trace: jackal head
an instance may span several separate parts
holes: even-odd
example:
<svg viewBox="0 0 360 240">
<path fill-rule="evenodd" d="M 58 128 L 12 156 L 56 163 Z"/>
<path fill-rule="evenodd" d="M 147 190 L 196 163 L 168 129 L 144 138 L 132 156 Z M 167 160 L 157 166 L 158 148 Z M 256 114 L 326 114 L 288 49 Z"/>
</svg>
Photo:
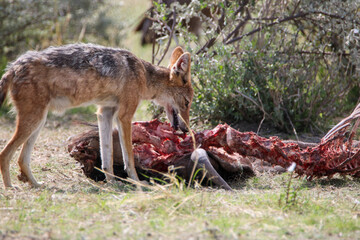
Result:
<svg viewBox="0 0 360 240">
<path fill-rule="evenodd" d="M 177 130 L 179 126 L 181 130 L 185 132 L 187 131 L 186 125 L 189 125 L 189 114 L 192 101 L 193 97 L 193 89 L 191 83 L 191 73 L 190 69 L 191 65 L 191 60 L 190 53 L 183 51 L 181 47 L 177 47 L 173 52 L 171 56 L 170 63 L 168 67 L 170 70 L 170 77 L 167 89 L 168 89 L 167 100 L 168 100 L 165 106 L 165 109 L 167 116 L 171 123 L 172 127 Z M 177 115 L 180 114 L 181 118 Z"/>
</svg>

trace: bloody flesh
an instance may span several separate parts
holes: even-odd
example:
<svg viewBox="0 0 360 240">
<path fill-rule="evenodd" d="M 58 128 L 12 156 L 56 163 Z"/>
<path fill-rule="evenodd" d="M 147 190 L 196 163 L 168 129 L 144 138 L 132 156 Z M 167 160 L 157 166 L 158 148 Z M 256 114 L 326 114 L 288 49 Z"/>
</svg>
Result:
<svg viewBox="0 0 360 240">
<path fill-rule="evenodd" d="M 301 148 L 297 143 L 291 143 L 283 141 L 276 137 L 264 138 L 252 132 L 240 132 L 225 124 L 218 126 L 211 130 L 206 130 L 195 133 L 196 144 L 213 155 L 212 164 L 217 166 L 216 170 L 226 174 L 230 174 L 247 168 L 251 172 L 254 166 L 254 159 L 260 159 L 273 165 L 279 165 L 285 168 L 296 162 L 295 172 L 299 175 L 304 175 L 309 179 L 326 176 L 330 177 L 337 173 L 350 175 L 356 177 L 360 177 L 360 148 L 351 146 L 351 141 L 345 141 L 344 131 L 339 132 L 314 147 Z M 177 132 L 167 123 L 163 123 L 157 120 L 146 122 L 133 122 L 133 149 L 137 168 L 146 169 L 153 169 L 160 172 L 167 172 L 170 166 L 187 166 L 189 159 L 183 156 L 189 156 L 194 150 L 191 136 Z M 69 151 L 74 158 L 83 164 L 85 169 L 90 171 L 99 159 L 99 149 L 93 146 L 90 140 L 96 137 L 97 131 L 90 137 L 76 137 L 69 145 Z M 115 148 L 119 145 L 118 141 L 114 146 L 114 161 L 121 165 L 121 151 Z M 118 135 L 114 131 L 114 141 Z"/>
</svg>

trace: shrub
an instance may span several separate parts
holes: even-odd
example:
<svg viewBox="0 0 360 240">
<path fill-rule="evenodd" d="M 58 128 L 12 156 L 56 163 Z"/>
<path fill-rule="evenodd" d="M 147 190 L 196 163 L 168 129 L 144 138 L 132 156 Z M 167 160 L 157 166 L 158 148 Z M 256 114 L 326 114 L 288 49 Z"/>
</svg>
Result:
<svg viewBox="0 0 360 240">
<path fill-rule="evenodd" d="M 169 8 L 157 3 L 152 14 L 155 20 L 154 29 L 162 32 L 162 37 L 155 42 L 160 48 L 158 59 L 167 51 L 172 37 L 193 54 L 193 81 L 196 93 L 192 107 L 193 115 L 197 121 L 213 123 L 225 122 L 232 124 L 245 120 L 251 122 L 262 123 L 264 119 L 282 131 L 291 132 L 295 129 L 299 131 L 322 129 L 336 116 L 340 116 L 354 107 L 359 98 L 359 72 L 360 68 L 359 47 L 360 40 L 359 23 L 356 10 L 360 4 L 352 1 L 333 0 L 317 2 L 311 1 L 286 2 L 270 1 L 217 1 L 211 3 L 207 1 L 192 1 L 188 5 L 172 4 Z M 187 31 L 187 22 L 194 14 L 198 14 L 202 22 L 202 31 L 197 36 Z M 213 13 L 211 18 L 199 13 L 206 7 Z M 165 26 L 175 19 L 177 23 Z"/>
</svg>

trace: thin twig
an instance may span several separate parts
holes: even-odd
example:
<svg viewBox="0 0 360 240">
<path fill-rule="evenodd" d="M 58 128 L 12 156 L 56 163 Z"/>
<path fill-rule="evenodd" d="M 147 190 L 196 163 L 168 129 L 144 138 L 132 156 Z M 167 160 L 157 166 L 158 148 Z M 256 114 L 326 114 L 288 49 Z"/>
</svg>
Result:
<svg viewBox="0 0 360 240">
<path fill-rule="evenodd" d="M 287 186 L 286 193 L 285 203 L 288 204 L 289 204 L 289 199 L 290 191 L 291 183 L 293 176 L 293 171 L 291 171 L 290 174 Z"/>
<path fill-rule="evenodd" d="M 160 65 L 160 64 L 164 58 L 169 49 L 172 39 L 174 32 L 174 31 L 176 24 L 176 10 L 174 6 L 173 13 L 173 22 L 169 37 L 169 39 L 166 47 L 163 53 L 163 54 L 158 62 L 157 66 L 158 65 Z"/>
<path fill-rule="evenodd" d="M 194 134 L 190 127 L 185 121 L 180 114 L 178 114 L 179 118 L 183 121 L 188 129 L 193 141 L 193 148 L 195 152 L 196 146 L 196 139 Z M 193 176 L 195 172 L 196 167 L 198 163 L 198 156 L 197 156 L 195 161 L 194 164 L 189 180 L 188 184 L 188 188 L 190 188 L 190 185 L 192 181 Z"/>
<path fill-rule="evenodd" d="M 264 112 L 262 120 L 260 121 L 257 131 L 256 135 L 257 134 L 259 134 L 261 127 L 265 119 L 266 119 L 265 114 Z"/>
<path fill-rule="evenodd" d="M 284 111 L 289 121 L 293 131 L 297 140 L 298 141 L 299 141 L 299 137 L 298 137 L 296 129 L 293 123 L 292 122 L 287 110 L 286 109 L 282 107 L 282 108 Z"/>
<path fill-rule="evenodd" d="M 237 90 L 234 91 L 239 94 L 243 97 L 249 100 L 255 105 L 268 117 L 272 119 L 271 115 L 268 114 L 263 107 L 264 106 L 259 105 L 255 100 L 241 92 Z"/>
<path fill-rule="evenodd" d="M 263 117 L 259 125 L 257 130 L 257 134 L 258 134 L 265 119 L 266 118 L 265 111 L 263 111 Z M 260 94 L 258 94 L 258 98 L 261 105 L 261 108 L 264 109 L 263 104 L 261 99 Z"/>
<path fill-rule="evenodd" d="M 286 17 L 283 18 L 273 22 L 257 28 L 247 33 L 243 34 L 240 36 L 232 39 L 224 43 L 227 45 L 237 41 L 238 41 L 247 36 L 249 36 L 255 33 L 260 31 L 265 28 L 285 22 L 299 18 L 304 17 L 310 13 L 306 13 L 300 12 L 299 14 Z"/>
</svg>

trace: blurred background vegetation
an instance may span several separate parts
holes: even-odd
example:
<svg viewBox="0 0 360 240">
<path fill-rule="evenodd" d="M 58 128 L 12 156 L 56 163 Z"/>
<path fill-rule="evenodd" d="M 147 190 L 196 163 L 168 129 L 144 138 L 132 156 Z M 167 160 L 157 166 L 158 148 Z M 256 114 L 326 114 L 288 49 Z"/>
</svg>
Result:
<svg viewBox="0 0 360 240">
<path fill-rule="evenodd" d="M 251 130 L 262 132 L 267 125 L 286 133 L 303 132 L 322 133 L 337 119 L 349 113 L 359 101 L 360 41 L 360 0 L 321 0 L 317 1 L 305 0 L 286 1 L 280 0 L 195 1 L 185 0 L 160 0 L 156 1 L 140 0 L 109 1 L 105 0 L 56 1 L 34 0 L 3 0 L 0 4 L 0 67 L 3 72 L 8 61 L 12 61 L 21 53 L 30 49 L 42 49 L 50 45 L 58 45 L 76 42 L 90 42 L 110 46 L 127 48 L 143 59 L 166 66 L 169 53 L 175 45 L 181 45 L 192 54 L 192 78 L 195 90 L 195 95 L 192 107 L 192 123 L 197 126 L 212 125 L 225 122 L 243 130 L 250 130 L 242 127 L 256 125 Z M 161 111 L 153 106 L 148 109 L 153 116 L 161 116 Z M 150 117 L 144 112 L 140 119 Z M 145 112 L 146 107 L 141 106 L 140 111 Z"/>
</svg>

